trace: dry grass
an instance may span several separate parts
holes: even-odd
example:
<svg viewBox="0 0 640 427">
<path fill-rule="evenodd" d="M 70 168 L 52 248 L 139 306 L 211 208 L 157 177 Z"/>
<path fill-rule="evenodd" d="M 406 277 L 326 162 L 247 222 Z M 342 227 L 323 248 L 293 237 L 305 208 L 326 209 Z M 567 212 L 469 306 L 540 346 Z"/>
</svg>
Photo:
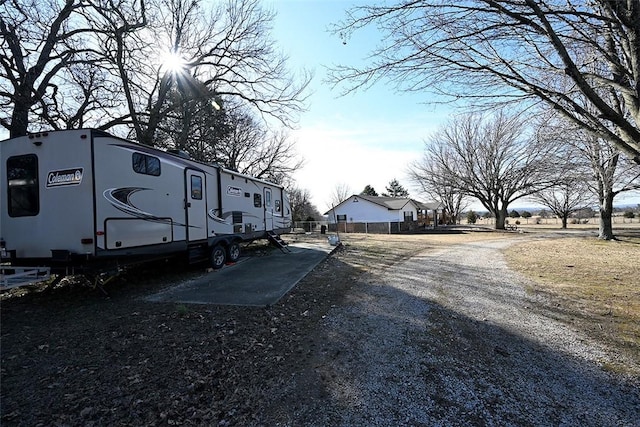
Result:
<svg viewBox="0 0 640 427">
<path fill-rule="evenodd" d="M 592 335 L 611 343 L 639 358 L 640 356 L 640 237 L 627 236 L 618 241 L 602 241 L 592 238 L 565 238 L 530 241 L 511 246 L 505 254 L 511 267 L 521 272 L 537 283 L 530 292 L 547 295 L 557 307 L 556 312 L 558 317 L 588 331 Z"/>
</svg>

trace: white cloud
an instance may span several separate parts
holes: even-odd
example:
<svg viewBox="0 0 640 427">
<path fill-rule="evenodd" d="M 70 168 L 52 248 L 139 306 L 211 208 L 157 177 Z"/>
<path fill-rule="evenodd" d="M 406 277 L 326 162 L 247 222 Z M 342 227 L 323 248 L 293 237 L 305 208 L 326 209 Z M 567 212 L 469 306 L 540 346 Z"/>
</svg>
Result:
<svg viewBox="0 0 640 427">
<path fill-rule="evenodd" d="M 358 122 L 349 126 L 346 119 L 306 126 L 291 133 L 297 142 L 297 150 L 306 160 L 305 166 L 294 174 L 298 187 L 310 190 L 313 202 L 321 212 L 330 208 L 331 195 L 336 187 L 343 184 L 348 185 L 353 193 L 359 193 L 367 185 L 373 186 L 378 193 L 382 193 L 390 181 L 395 178 L 406 188 L 411 191 L 411 184 L 406 178 L 407 165 L 422 155 L 423 139 L 432 129 L 419 118 L 408 118 L 403 122 Z"/>
</svg>

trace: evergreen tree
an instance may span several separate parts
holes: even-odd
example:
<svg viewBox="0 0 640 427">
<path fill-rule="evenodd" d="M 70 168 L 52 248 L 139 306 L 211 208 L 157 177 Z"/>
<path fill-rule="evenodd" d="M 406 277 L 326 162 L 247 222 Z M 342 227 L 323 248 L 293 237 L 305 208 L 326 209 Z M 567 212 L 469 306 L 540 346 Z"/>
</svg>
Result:
<svg viewBox="0 0 640 427">
<path fill-rule="evenodd" d="M 470 212 L 467 212 L 467 220 L 468 224 L 475 224 L 478 218 L 477 214 L 472 210 L 468 211 Z"/>
<path fill-rule="evenodd" d="M 386 189 L 387 192 L 382 195 L 386 197 L 401 198 L 406 198 L 409 196 L 409 192 L 399 183 L 397 179 L 393 178 L 390 182 Z"/>
<path fill-rule="evenodd" d="M 379 196 L 379 195 L 372 186 L 368 185 L 366 185 L 364 189 L 360 194 L 360 195 L 371 196 Z"/>
</svg>

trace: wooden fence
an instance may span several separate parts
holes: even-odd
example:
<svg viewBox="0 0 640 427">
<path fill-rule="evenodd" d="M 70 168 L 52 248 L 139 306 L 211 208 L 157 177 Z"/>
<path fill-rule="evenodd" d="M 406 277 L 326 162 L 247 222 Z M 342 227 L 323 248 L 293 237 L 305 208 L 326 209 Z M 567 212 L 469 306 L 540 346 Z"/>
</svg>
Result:
<svg viewBox="0 0 640 427">
<path fill-rule="evenodd" d="M 425 226 L 415 221 L 405 221 L 403 222 L 341 222 L 328 224 L 328 231 L 333 232 L 351 233 L 390 234 L 395 234 L 407 232 L 417 231 L 425 228 Z"/>
</svg>

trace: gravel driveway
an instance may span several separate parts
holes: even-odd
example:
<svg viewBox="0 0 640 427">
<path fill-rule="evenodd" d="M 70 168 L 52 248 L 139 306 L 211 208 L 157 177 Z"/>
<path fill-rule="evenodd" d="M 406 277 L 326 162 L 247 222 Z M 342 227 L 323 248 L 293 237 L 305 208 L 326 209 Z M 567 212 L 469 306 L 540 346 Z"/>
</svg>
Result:
<svg viewBox="0 0 640 427">
<path fill-rule="evenodd" d="M 539 298 L 525 290 L 532 283 L 508 270 L 499 250 L 513 241 L 500 240 L 457 245 L 441 251 L 421 254 L 394 266 L 382 275 L 373 275 L 354 288 L 349 303 L 334 308 L 324 319 L 326 338 L 316 362 L 317 369 L 330 396 L 326 401 L 322 413 L 306 414 L 317 425 L 412 425 L 437 426 L 468 425 L 479 426 L 538 425 L 561 426 L 640 426 L 640 397 L 637 378 L 623 379 L 602 370 L 602 364 L 619 357 L 547 316 Z"/>
</svg>

